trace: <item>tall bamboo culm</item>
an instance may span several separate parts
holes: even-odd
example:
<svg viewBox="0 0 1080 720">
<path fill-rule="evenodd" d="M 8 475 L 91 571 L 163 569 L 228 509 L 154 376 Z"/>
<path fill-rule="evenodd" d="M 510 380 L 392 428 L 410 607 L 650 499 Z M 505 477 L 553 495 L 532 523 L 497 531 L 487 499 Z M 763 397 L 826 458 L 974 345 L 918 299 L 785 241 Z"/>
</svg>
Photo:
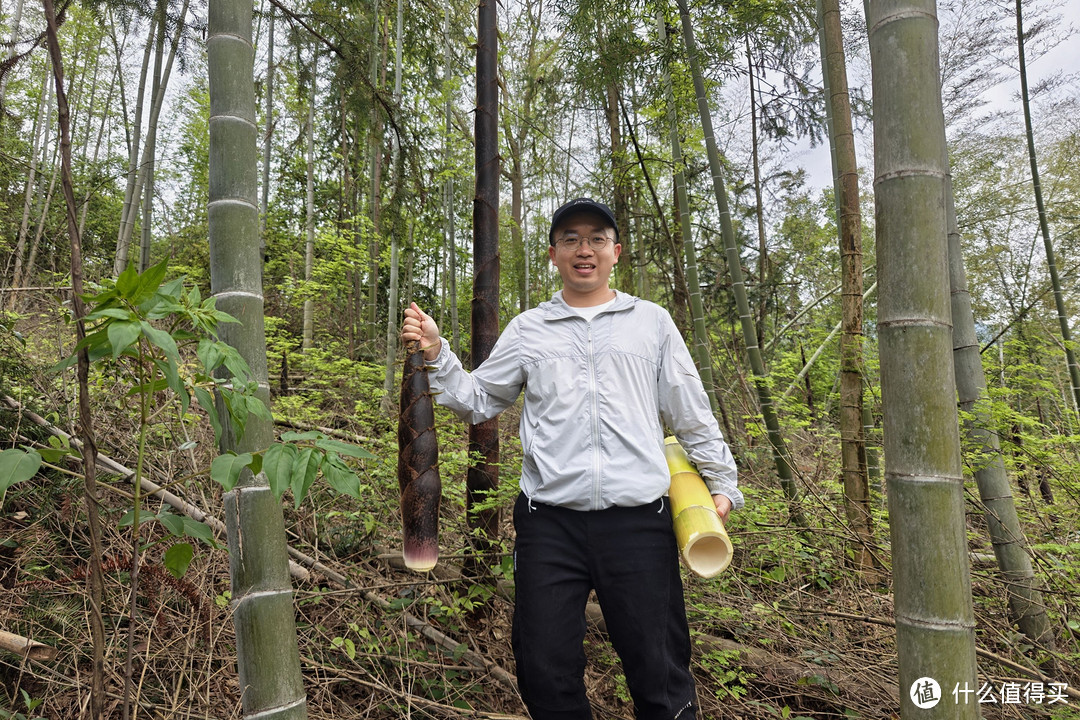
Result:
<svg viewBox="0 0 1080 720">
<path fill-rule="evenodd" d="M 727 262 L 748 357 L 754 377 L 760 408 L 772 449 L 780 485 L 789 503 L 789 511 L 793 524 L 806 528 L 807 523 L 801 507 L 801 499 L 777 415 L 757 337 L 757 333 L 745 288 L 739 251 L 733 228 L 719 151 L 716 142 L 688 6 L 686 0 L 677 0 L 682 26 L 688 61 L 691 68 L 699 112 L 721 224 L 721 230 L 725 246 Z"/>
<path fill-rule="evenodd" d="M 1073 347 L 1067 309 L 1057 267 L 1042 190 L 1037 158 L 1028 86 L 1022 7 L 1022 0 L 1016 0 L 1015 8 L 1021 96 L 1024 117 L 1027 144 L 1034 196 L 1038 214 L 1040 231 L 1043 241 L 1047 262 L 1070 380 L 1075 412 L 1080 412 L 1080 368 Z"/>
<path fill-rule="evenodd" d="M 718 408 L 701 293 L 697 267 L 697 256 L 693 240 L 690 213 L 686 187 L 685 169 L 679 137 L 675 99 L 670 73 L 664 68 L 663 80 L 667 97 L 667 111 L 677 205 L 683 242 L 684 256 L 691 316 L 693 325 L 693 352 L 714 415 Z M 666 30 L 662 13 L 658 17 L 658 34 L 661 43 L 666 44 Z"/>
<path fill-rule="evenodd" d="M 269 406 L 264 324 L 257 188 L 257 136 L 253 74 L 252 7 L 250 0 L 210 0 L 207 39 L 210 108 L 209 131 L 209 193 L 208 216 L 212 291 L 218 307 L 241 321 L 223 326 L 221 338 L 238 350 L 251 369 L 261 399 Z M 237 659 L 244 716 L 270 720 L 298 720 L 306 717 L 306 700 L 300 669 L 282 510 L 262 474 L 256 476 L 245 470 L 235 488 L 224 496 Z M 240 452 L 265 449 L 275 439 L 272 424 L 250 415 L 242 439 L 225 432 L 222 449 Z"/>
<path fill-rule="evenodd" d="M 951 182 L 947 181 L 948 244 L 953 328 L 953 357 L 960 410 L 969 414 L 963 429 L 979 457 L 974 474 L 985 516 L 994 553 L 1005 584 L 1011 618 L 1032 644 L 1051 651 L 1055 646 L 1039 583 L 1034 573 L 1025 536 L 1019 521 L 1008 476 L 1005 469 L 998 438 L 989 410 L 978 401 L 984 398 L 987 386 L 966 278 L 960 235 L 956 221 Z"/>
<path fill-rule="evenodd" d="M 873 83 L 877 254 L 880 288 L 878 313 L 887 492 L 890 518 L 901 718 L 927 720 L 967 720 L 979 717 L 979 703 L 954 703 L 948 694 L 956 687 L 978 687 L 975 656 L 974 620 L 967 554 L 960 444 L 953 365 L 945 207 L 946 151 L 937 40 L 938 24 L 934 0 L 869 1 L 867 19 Z M 929 708 L 929 694 L 938 694 L 938 703 Z M 935 691 L 924 678 L 933 678 L 940 687 Z"/>
<path fill-rule="evenodd" d="M 870 573 L 877 564 L 872 548 L 874 544 L 873 519 L 871 514 L 867 454 L 863 425 L 863 266 L 859 186 L 850 99 L 848 89 L 839 0 L 818 0 L 817 5 L 830 144 L 832 155 L 841 259 L 842 321 L 840 383 L 840 424 L 842 472 L 846 520 L 857 538 L 850 544 L 855 566 Z"/>
</svg>

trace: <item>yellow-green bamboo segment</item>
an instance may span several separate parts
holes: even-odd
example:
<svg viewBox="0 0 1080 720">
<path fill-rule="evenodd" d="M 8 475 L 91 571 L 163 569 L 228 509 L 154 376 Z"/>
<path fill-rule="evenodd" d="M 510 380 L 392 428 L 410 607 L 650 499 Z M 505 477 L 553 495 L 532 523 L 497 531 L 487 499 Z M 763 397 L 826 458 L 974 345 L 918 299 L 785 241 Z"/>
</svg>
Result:
<svg viewBox="0 0 1080 720">
<path fill-rule="evenodd" d="M 665 454 L 671 478 L 669 494 L 675 534 L 681 556 L 690 570 L 701 577 L 710 578 L 722 572 L 730 563 L 733 552 L 732 544 L 706 485 L 675 437 L 668 437 L 665 441 Z"/>
</svg>

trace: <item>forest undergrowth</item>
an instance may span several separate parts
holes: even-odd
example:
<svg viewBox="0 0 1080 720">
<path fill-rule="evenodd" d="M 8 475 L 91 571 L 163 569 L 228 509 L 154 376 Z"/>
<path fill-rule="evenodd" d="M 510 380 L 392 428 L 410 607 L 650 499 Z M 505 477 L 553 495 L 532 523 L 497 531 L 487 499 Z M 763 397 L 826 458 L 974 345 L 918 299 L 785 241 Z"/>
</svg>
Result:
<svg viewBox="0 0 1080 720">
<path fill-rule="evenodd" d="M 502 508 L 502 535 L 476 562 L 464 518 L 464 475 L 468 462 L 465 426 L 440 409 L 437 414 L 443 487 L 440 565 L 425 577 L 401 569 L 395 418 L 381 410 L 383 366 L 343 359 L 335 347 L 289 353 L 285 381 L 276 375 L 285 345 L 270 338 L 275 419 L 280 431 L 315 428 L 370 451 L 375 460 L 348 460 L 363 482 L 361 501 L 316 484 L 297 510 L 288 494 L 283 504 L 294 561 L 295 619 L 311 718 L 523 718 L 527 715 L 514 687 L 510 633 L 513 585 L 509 513 L 520 463 L 516 408 L 502 416 L 501 490 L 489 501 Z M 793 528 L 765 446 L 738 446 L 746 505 L 728 523 L 736 554 L 730 568 L 711 581 L 684 574 L 701 719 L 898 718 L 898 687 L 889 573 L 888 529 L 884 497 L 875 495 L 876 554 L 885 569 L 873 576 L 860 575 L 848 562 L 851 534 L 844 528 L 836 428 L 817 424 L 791 436 L 809 529 Z M 154 519 L 143 530 L 136 617 L 129 617 L 132 543 L 128 519 L 134 498 L 129 476 L 99 474 L 104 540 L 107 716 L 120 718 L 129 628 L 133 633 L 132 718 L 240 718 L 225 539 L 198 541 L 201 532 L 174 519 L 182 513 L 156 496 L 144 496 L 141 513 Z M 89 695 L 91 645 L 86 602 L 88 543 L 79 467 L 70 455 L 46 464 L 34 479 L 9 488 L 0 513 L 0 628 L 55 648 L 55 658 L 39 661 L 0 651 L 0 718 L 82 718 Z M 1033 651 L 1007 618 L 1005 584 L 998 576 L 975 489 L 969 481 L 967 515 L 980 675 L 998 700 L 981 705 L 984 718 L 1076 718 L 1080 699 L 1069 695 L 1054 703 L 1051 682 L 1080 689 L 1080 607 L 1080 505 L 1074 476 L 1057 473 L 1055 504 L 1017 490 L 1017 499 L 1055 629 L 1056 654 Z M 21 317 L 16 335 L 3 337 L 2 393 L 52 427 L 74 432 L 75 392 L 71 379 L 48 371 L 70 346 L 69 331 L 54 308 Z M 221 514 L 221 490 L 206 474 L 215 451 L 213 431 L 195 404 L 184 414 L 166 391 L 159 391 L 144 464 L 147 477 L 215 518 Z M 127 381 L 106 367 L 93 370 L 91 384 L 99 451 L 127 469 L 136 467 L 138 419 Z M 586 682 L 597 719 L 633 718 L 632 703 L 616 657 L 604 635 L 602 614 L 590 604 Z M 4 447 L 65 445 L 29 415 L 0 400 Z M 1009 702 L 1002 688 L 1032 687 L 1041 672 L 1046 695 L 1041 702 Z M 188 565 L 180 567 L 169 550 L 187 540 L 194 548 Z M 942 688 L 944 702 L 953 701 L 952 688 Z"/>
</svg>

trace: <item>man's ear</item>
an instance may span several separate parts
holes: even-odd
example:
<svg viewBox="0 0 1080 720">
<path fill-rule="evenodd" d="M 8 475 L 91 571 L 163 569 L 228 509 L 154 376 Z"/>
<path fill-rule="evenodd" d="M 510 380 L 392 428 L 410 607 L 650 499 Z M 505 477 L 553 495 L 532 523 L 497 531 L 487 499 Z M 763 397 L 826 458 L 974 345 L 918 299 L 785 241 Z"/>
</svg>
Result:
<svg viewBox="0 0 1080 720">
<path fill-rule="evenodd" d="M 620 243 L 616 242 L 613 247 L 615 260 L 617 261 L 620 255 L 621 255 L 621 251 L 622 247 Z"/>
<path fill-rule="evenodd" d="M 549 251 L 549 257 L 552 264 L 555 265 L 555 259 L 556 247 L 549 245 L 548 249 Z"/>
</svg>

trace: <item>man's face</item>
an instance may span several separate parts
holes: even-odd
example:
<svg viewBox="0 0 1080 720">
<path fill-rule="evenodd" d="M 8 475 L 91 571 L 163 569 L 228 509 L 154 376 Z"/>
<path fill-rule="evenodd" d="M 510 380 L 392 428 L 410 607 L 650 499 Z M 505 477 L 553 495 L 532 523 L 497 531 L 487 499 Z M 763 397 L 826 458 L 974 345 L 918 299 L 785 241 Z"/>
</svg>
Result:
<svg viewBox="0 0 1080 720">
<path fill-rule="evenodd" d="M 564 297 L 568 294 L 574 298 L 582 298 L 608 290 L 610 275 L 621 252 L 621 245 L 614 241 L 616 231 L 602 220 L 600 216 L 590 212 L 572 214 L 557 227 L 554 233 L 555 246 L 549 248 L 549 256 L 559 272 L 563 282 Z M 598 238 L 606 240 L 601 247 L 594 248 L 592 244 L 599 244 Z"/>
</svg>

